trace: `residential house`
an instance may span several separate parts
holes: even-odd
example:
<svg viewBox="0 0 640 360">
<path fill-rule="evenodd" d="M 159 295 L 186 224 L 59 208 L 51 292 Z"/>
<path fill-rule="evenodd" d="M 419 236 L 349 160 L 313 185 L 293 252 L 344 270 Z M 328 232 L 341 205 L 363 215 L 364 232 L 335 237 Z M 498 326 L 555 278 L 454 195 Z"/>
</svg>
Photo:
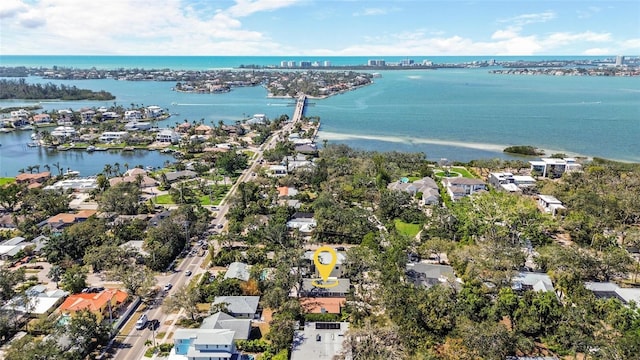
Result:
<svg viewBox="0 0 640 360">
<path fill-rule="evenodd" d="M 149 106 L 145 109 L 146 117 L 149 118 L 154 119 L 160 117 L 165 114 L 165 110 L 162 108 L 158 106 Z"/>
<path fill-rule="evenodd" d="M 126 131 L 106 131 L 108 132 L 103 132 L 99 138 L 99 141 L 106 143 L 115 142 L 121 142 L 125 140 L 129 137 L 129 133 Z"/>
<path fill-rule="evenodd" d="M 566 172 L 579 171 L 583 170 L 581 164 L 577 163 L 575 158 L 541 158 L 540 160 L 534 161 L 529 161 L 531 167 L 530 169 L 532 173 L 544 178 L 544 177 L 555 178 L 561 177 Z"/>
<path fill-rule="evenodd" d="M 170 172 L 165 173 L 166 179 L 169 183 L 171 183 L 181 179 L 191 179 L 196 177 L 197 173 L 191 170 L 184 170 L 180 171 L 176 171 Z"/>
<path fill-rule="evenodd" d="M 61 190 L 65 191 L 67 190 L 71 190 L 79 192 L 88 192 L 98 187 L 96 178 L 73 178 L 71 179 L 65 179 L 58 181 L 52 185 L 44 187 L 45 190 Z"/>
<path fill-rule="evenodd" d="M 444 178 L 442 182 L 447 192 L 453 201 L 455 201 L 478 192 L 487 190 L 486 184 L 482 180 L 460 177 L 455 177 L 453 178 Z"/>
<path fill-rule="evenodd" d="M 308 143 L 310 144 L 305 144 L 295 145 L 294 150 L 296 152 L 303 154 L 315 155 L 318 151 L 317 145 L 314 143 Z"/>
<path fill-rule="evenodd" d="M 259 304 L 260 296 L 216 296 L 214 299 L 213 305 L 223 305 L 227 308 L 224 312 L 237 319 L 254 319 L 259 317 Z"/>
<path fill-rule="evenodd" d="M 21 296 L 17 296 L 7 302 L 1 309 L 7 311 L 13 311 L 22 314 L 42 315 L 49 313 L 52 309 L 56 308 L 69 293 L 59 289 L 51 290 L 43 285 L 36 285 L 25 291 L 25 293 L 28 303 L 25 303 L 25 297 Z"/>
<path fill-rule="evenodd" d="M 287 167 L 282 165 L 270 165 L 267 172 L 267 175 L 273 177 L 279 177 L 286 176 L 287 174 Z"/>
<path fill-rule="evenodd" d="M 171 216 L 171 212 L 170 210 L 166 210 L 159 213 L 154 214 L 149 220 L 149 226 L 158 226 L 159 223 L 163 220 Z"/>
<path fill-rule="evenodd" d="M 329 276 L 337 278 L 341 277 L 343 273 L 343 265 L 346 260 L 346 253 L 342 252 L 336 252 L 337 256 L 336 262 Z M 306 251 L 303 256 L 305 260 L 309 261 L 311 271 L 315 274 L 316 277 L 320 277 L 320 273 L 316 267 L 314 261 L 315 251 Z M 323 264 L 330 264 L 333 256 L 328 252 L 321 252 L 318 257 L 318 260 Z"/>
<path fill-rule="evenodd" d="M 202 323 L 199 329 L 213 329 L 230 330 L 234 332 L 233 340 L 246 340 L 250 337 L 251 327 L 251 319 L 240 319 L 223 312 L 218 312 L 205 318 Z"/>
<path fill-rule="evenodd" d="M 208 135 L 212 134 L 213 130 L 212 127 L 207 125 L 202 124 L 198 126 L 195 129 L 196 134 L 201 135 Z"/>
<path fill-rule="evenodd" d="M 521 192 L 523 189 L 528 188 L 535 186 L 536 180 L 530 176 L 514 175 L 508 172 L 491 172 L 488 177 L 488 182 L 497 189 L 500 190 L 510 192 Z"/>
<path fill-rule="evenodd" d="M 313 213 L 308 213 L 296 212 L 292 217 L 286 224 L 289 229 L 298 229 L 301 233 L 305 234 L 309 234 L 314 230 L 317 225 L 317 221 L 313 218 Z"/>
<path fill-rule="evenodd" d="M 632 301 L 640 305 L 640 288 L 621 288 L 616 283 L 608 282 L 585 282 L 585 289 L 592 291 L 597 298 L 615 298 L 621 301 L 624 305 L 629 305 Z"/>
<path fill-rule="evenodd" d="M 127 121 L 132 121 L 144 119 L 141 111 L 137 110 L 126 110 L 124 114 L 124 120 Z"/>
<path fill-rule="evenodd" d="M 305 297 L 299 299 L 300 303 L 302 307 L 306 313 L 327 314 L 340 314 L 346 303 L 346 298 L 342 297 L 328 298 L 330 297 Z"/>
<path fill-rule="evenodd" d="M 226 329 L 179 329 L 174 332 L 174 346 L 168 358 L 170 360 L 235 360 L 239 359 L 234 340 L 234 331 Z"/>
<path fill-rule="evenodd" d="M 124 304 L 128 296 L 127 293 L 118 289 L 107 289 L 97 293 L 86 293 L 72 294 L 60 305 L 59 309 L 60 313 L 72 315 L 79 311 L 87 310 L 97 315 L 100 320 L 116 312 L 119 307 Z"/>
<path fill-rule="evenodd" d="M 312 160 L 308 160 L 305 155 L 301 154 L 297 154 L 294 156 L 287 156 L 283 158 L 281 165 L 285 166 L 288 172 L 294 172 L 298 170 L 311 170 L 316 165 Z"/>
<path fill-rule="evenodd" d="M 440 284 L 445 284 L 449 283 L 456 287 L 460 285 L 460 281 L 455 275 L 452 267 L 447 265 L 423 263 L 419 262 L 420 263 L 407 263 L 405 267 L 405 274 L 409 281 L 413 282 L 416 286 L 423 286 L 427 288 Z"/>
<path fill-rule="evenodd" d="M 49 114 L 43 114 L 37 114 L 32 117 L 33 124 L 38 125 L 49 124 L 53 121 L 52 120 Z"/>
<path fill-rule="evenodd" d="M 51 136 L 58 138 L 71 138 L 75 137 L 77 133 L 76 129 L 70 126 L 59 126 L 53 129 L 50 133 Z"/>
<path fill-rule="evenodd" d="M 133 121 L 126 123 L 124 126 L 125 130 L 130 131 L 143 131 L 150 130 L 152 126 L 150 122 L 144 122 Z"/>
<path fill-rule="evenodd" d="M 95 210 L 82 210 L 76 213 L 64 213 L 58 214 L 47 219 L 37 225 L 40 227 L 46 226 L 50 227 L 54 231 L 60 231 L 64 228 L 73 224 L 85 221 L 90 217 L 96 214 L 98 212 Z"/>
<path fill-rule="evenodd" d="M 249 125 L 265 124 L 268 120 L 267 116 L 264 114 L 254 114 L 252 118 L 246 121 L 246 124 Z"/>
<path fill-rule="evenodd" d="M 82 111 L 80 115 L 81 119 L 81 123 L 85 124 L 89 124 L 92 123 L 96 115 L 96 112 L 92 110 L 84 110 L 86 111 Z"/>
<path fill-rule="evenodd" d="M 555 291 L 551 278 L 546 273 L 526 272 L 519 272 L 512 280 L 512 289 L 518 291 Z"/>
<path fill-rule="evenodd" d="M 41 184 L 51 178 L 51 173 L 48 171 L 44 172 L 36 173 L 34 174 L 30 173 L 26 173 L 18 174 L 15 179 L 17 184 L 25 184 L 29 185 L 36 184 Z"/>
<path fill-rule="evenodd" d="M 232 278 L 237 279 L 244 281 L 248 281 L 250 278 L 250 265 L 240 262 L 232 262 L 228 267 L 227 271 L 224 276 L 224 279 L 228 279 Z"/>
<path fill-rule="evenodd" d="M 155 141 L 163 143 L 177 143 L 179 142 L 181 137 L 180 136 L 177 132 L 172 129 L 161 129 L 156 135 Z"/>
<path fill-rule="evenodd" d="M 562 202 L 553 196 L 549 195 L 537 195 L 537 203 L 541 210 L 546 213 L 550 214 L 554 217 L 557 213 L 567 209 L 562 205 Z"/>
<path fill-rule="evenodd" d="M 422 203 L 426 205 L 434 205 L 440 203 L 440 192 L 437 184 L 431 177 L 425 177 L 410 183 L 406 178 L 388 184 L 387 188 L 390 190 L 406 192 L 414 196 L 421 192 L 422 196 Z"/>
<path fill-rule="evenodd" d="M 304 278 L 302 286 L 300 290 L 299 297 L 335 297 L 342 298 L 347 296 L 351 288 L 349 279 L 339 278 L 328 278 L 325 285 L 324 280 Z M 337 282 L 337 285 L 329 287 L 319 287 L 316 285 L 327 286 L 332 285 Z M 294 297 L 296 295 L 294 291 L 293 293 Z"/>
<path fill-rule="evenodd" d="M 302 330 L 296 330 L 294 336 L 294 341 L 292 345 L 291 360 L 332 360 L 342 352 L 345 335 L 349 328 L 349 322 L 307 322 Z"/>
<path fill-rule="evenodd" d="M 19 236 L 3 241 L 0 245 L 0 259 L 7 260 L 16 256 L 25 246 L 26 248 L 25 238 Z"/>
<path fill-rule="evenodd" d="M 298 190 L 297 189 L 293 187 L 281 186 L 282 187 L 277 187 L 278 194 L 280 198 L 291 197 L 292 197 L 298 194 Z"/>
</svg>

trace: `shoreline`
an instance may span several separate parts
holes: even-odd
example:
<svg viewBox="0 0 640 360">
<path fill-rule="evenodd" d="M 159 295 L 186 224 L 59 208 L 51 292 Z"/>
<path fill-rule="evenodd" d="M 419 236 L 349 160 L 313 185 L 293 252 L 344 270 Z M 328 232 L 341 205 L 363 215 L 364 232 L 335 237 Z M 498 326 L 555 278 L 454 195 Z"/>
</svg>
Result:
<svg viewBox="0 0 640 360">
<path fill-rule="evenodd" d="M 517 154 L 505 153 L 504 148 L 514 145 L 454 141 L 403 136 L 368 135 L 364 134 L 347 134 L 323 131 L 321 128 L 317 134 L 318 140 L 324 140 L 342 142 L 346 142 L 354 140 L 377 141 L 391 143 L 415 144 L 420 145 L 435 145 L 440 146 L 455 147 L 492 152 L 509 156 L 515 158 L 530 160 L 548 157 L 554 154 L 562 153 L 569 157 L 573 157 L 586 160 L 591 161 L 595 158 L 599 158 L 624 163 L 640 164 L 640 160 L 635 161 L 631 160 L 619 159 L 588 155 L 570 151 L 548 148 L 538 147 L 539 150 L 544 151 L 544 155 L 536 156 L 530 156 Z M 478 160 L 484 158 L 478 156 Z"/>
</svg>

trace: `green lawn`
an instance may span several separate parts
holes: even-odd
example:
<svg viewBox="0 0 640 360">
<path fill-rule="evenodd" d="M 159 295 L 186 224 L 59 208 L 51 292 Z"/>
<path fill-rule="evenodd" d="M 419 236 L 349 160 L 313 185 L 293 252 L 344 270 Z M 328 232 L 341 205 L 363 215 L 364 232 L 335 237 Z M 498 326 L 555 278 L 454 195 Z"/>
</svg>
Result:
<svg viewBox="0 0 640 360">
<path fill-rule="evenodd" d="M 460 173 L 463 177 L 468 178 L 475 178 L 475 176 L 470 173 L 466 168 L 462 167 L 452 167 L 452 169 L 450 170 Z"/>
<path fill-rule="evenodd" d="M 1 177 L 0 180 L 0 186 L 3 186 L 7 184 L 15 182 L 15 178 L 5 177 Z"/>
<path fill-rule="evenodd" d="M 406 223 L 399 219 L 395 219 L 394 222 L 395 226 L 399 233 L 404 234 L 412 238 L 413 238 L 418 234 L 422 227 L 422 225 L 418 224 L 414 224 Z"/>
<path fill-rule="evenodd" d="M 170 194 L 162 194 L 164 195 L 159 195 L 155 197 L 153 201 L 157 204 L 174 204 L 174 203 Z"/>
</svg>

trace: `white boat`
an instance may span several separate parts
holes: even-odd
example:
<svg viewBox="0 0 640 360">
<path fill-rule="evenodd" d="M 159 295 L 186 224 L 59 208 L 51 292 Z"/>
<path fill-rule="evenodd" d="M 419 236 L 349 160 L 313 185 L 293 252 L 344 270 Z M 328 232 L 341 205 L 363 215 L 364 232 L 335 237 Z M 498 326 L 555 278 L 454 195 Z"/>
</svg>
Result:
<svg viewBox="0 0 640 360">
<path fill-rule="evenodd" d="M 92 152 L 96 150 L 96 147 L 92 145 L 89 145 L 86 149 L 87 152 Z"/>
<path fill-rule="evenodd" d="M 21 130 L 33 130 L 35 129 L 34 126 L 30 125 L 24 125 L 26 126 L 22 126 L 17 129 Z"/>
<path fill-rule="evenodd" d="M 41 145 L 37 142 L 30 142 L 26 144 L 28 145 L 26 146 L 31 147 L 37 147 Z"/>
<path fill-rule="evenodd" d="M 74 171 L 70 169 L 69 169 L 62 175 L 70 177 L 78 176 L 81 173 L 78 171 Z"/>
</svg>

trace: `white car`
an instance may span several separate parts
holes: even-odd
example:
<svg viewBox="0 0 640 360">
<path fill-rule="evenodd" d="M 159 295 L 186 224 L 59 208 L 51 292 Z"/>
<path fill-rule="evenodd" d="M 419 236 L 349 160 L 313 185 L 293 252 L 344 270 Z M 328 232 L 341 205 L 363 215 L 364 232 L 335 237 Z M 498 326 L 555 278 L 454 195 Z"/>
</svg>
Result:
<svg viewBox="0 0 640 360">
<path fill-rule="evenodd" d="M 172 284 L 170 283 L 166 284 L 164 287 L 164 291 L 168 291 L 172 288 Z"/>
</svg>

